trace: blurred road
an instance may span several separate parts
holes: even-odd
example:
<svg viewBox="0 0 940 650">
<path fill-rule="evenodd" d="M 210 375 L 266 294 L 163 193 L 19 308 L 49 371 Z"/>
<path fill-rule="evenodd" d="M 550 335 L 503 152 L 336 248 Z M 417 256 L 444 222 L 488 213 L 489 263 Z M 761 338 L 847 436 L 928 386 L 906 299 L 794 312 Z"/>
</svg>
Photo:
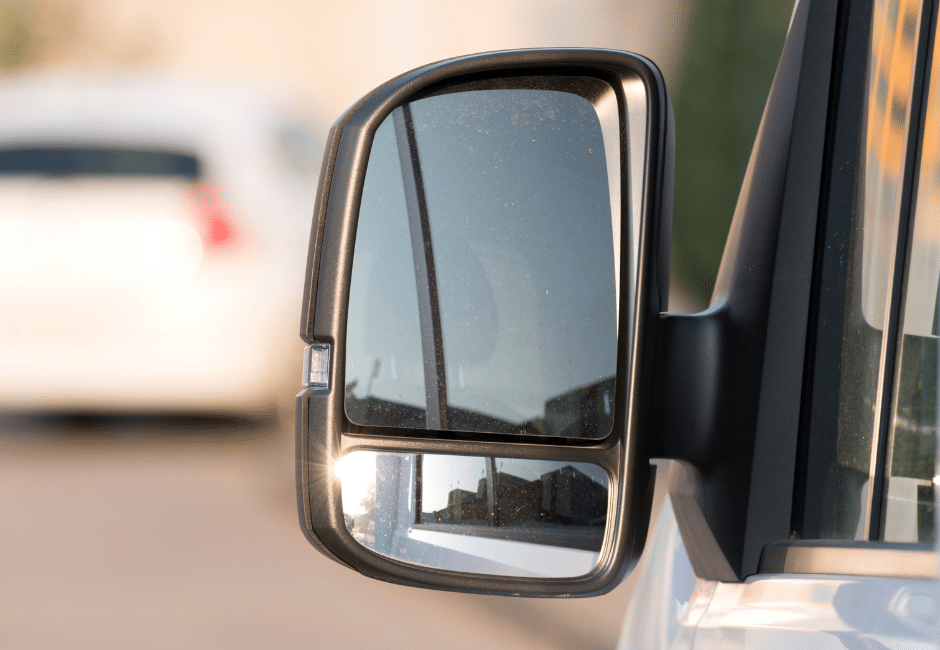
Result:
<svg viewBox="0 0 940 650">
<path fill-rule="evenodd" d="M 370 580 L 319 555 L 304 538 L 297 523 L 293 477 L 293 433 L 275 424 L 175 418 L 144 419 L 0 417 L 0 648 L 249 648 L 381 648 L 385 649 L 462 648 L 613 648 L 630 589 L 629 583 L 598 599 L 541 600 L 461 595 L 400 587 Z"/>
</svg>

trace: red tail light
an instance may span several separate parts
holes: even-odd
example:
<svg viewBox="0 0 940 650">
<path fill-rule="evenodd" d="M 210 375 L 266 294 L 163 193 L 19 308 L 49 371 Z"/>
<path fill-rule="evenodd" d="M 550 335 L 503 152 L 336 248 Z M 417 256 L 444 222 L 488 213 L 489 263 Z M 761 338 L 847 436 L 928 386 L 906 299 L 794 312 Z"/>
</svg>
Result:
<svg viewBox="0 0 940 650">
<path fill-rule="evenodd" d="M 229 249 L 237 242 L 237 236 L 231 217 L 220 194 L 213 188 L 206 186 L 197 186 L 190 190 L 196 210 L 198 225 L 205 249 L 210 250 Z"/>
</svg>

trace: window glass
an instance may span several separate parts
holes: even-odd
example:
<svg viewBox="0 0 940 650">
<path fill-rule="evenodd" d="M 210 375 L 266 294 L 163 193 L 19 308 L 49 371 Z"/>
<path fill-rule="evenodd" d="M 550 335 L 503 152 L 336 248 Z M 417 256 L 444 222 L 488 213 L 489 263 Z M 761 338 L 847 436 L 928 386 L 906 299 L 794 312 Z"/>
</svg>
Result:
<svg viewBox="0 0 940 650">
<path fill-rule="evenodd" d="M 0 175 L 81 176 L 147 176 L 172 177 L 196 180 L 201 176 L 201 168 L 199 161 L 191 155 L 165 151 L 100 147 L 64 146 L 60 147 L 36 146 L 0 150 Z"/>
<path fill-rule="evenodd" d="M 849 249 L 839 386 L 839 405 L 834 457 L 825 469 L 820 530 L 809 531 L 811 536 L 840 539 L 869 538 L 870 499 L 881 414 L 889 401 L 883 393 L 885 352 L 893 343 L 885 341 L 889 331 L 891 295 L 902 195 L 902 186 L 920 16 L 920 3 L 913 0 L 875 0 L 873 16 L 864 124 L 860 139 L 859 176 L 856 192 L 853 234 Z"/>
<path fill-rule="evenodd" d="M 934 542 L 934 484 L 937 428 L 938 319 L 938 286 L 940 282 L 940 55 L 940 49 L 935 47 L 929 80 L 927 105 L 923 120 L 919 156 L 919 167 L 913 211 L 896 360 L 897 365 L 890 434 L 887 448 L 881 537 L 886 541 L 905 542 Z"/>
</svg>

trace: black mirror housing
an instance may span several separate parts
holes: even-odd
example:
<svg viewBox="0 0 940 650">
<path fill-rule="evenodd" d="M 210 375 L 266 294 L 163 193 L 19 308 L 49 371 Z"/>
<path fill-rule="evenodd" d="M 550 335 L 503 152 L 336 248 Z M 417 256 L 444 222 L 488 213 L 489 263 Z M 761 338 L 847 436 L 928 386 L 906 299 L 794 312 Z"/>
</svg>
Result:
<svg viewBox="0 0 940 650">
<path fill-rule="evenodd" d="M 671 105 L 659 70 L 645 58 L 623 52 L 587 49 L 553 49 L 486 53 L 436 63 L 397 77 L 365 96 L 339 119 L 331 130 L 321 170 L 310 245 L 300 335 L 309 344 L 304 389 L 297 397 L 297 482 L 301 525 L 312 544 L 332 558 L 373 578 L 406 585 L 490 594 L 544 596 L 588 596 L 613 589 L 638 560 L 648 531 L 653 479 L 649 462 L 650 422 L 658 315 L 667 305 L 671 221 L 674 130 Z M 608 169 L 615 169 L 610 212 L 621 228 L 614 227 L 614 248 L 625 262 L 617 266 L 616 318 L 616 380 L 603 384 L 613 391 L 610 427 L 593 437 L 582 437 L 560 427 L 556 433 L 538 417 L 517 428 L 523 435 L 495 427 L 443 426 L 439 414 L 420 427 L 365 425 L 347 414 L 347 334 L 356 237 L 370 157 L 379 127 L 397 108 L 428 98 L 460 92 L 500 89 L 566 92 L 593 99 L 582 87 L 592 87 L 599 81 L 610 90 L 614 130 L 607 130 Z M 480 494 L 499 499 L 497 479 L 507 485 L 493 459 L 600 468 L 609 486 L 602 539 L 588 571 L 561 577 L 523 571 L 460 570 L 461 563 L 416 561 L 406 553 L 378 552 L 362 540 L 372 535 L 350 515 L 336 467 L 340 458 L 362 451 L 413 456 L 408 494 L 422 494 L 421 457 L 439 455 L 489 458 L 493 467 L 480 482 Z M 420 506 L 406 515 L 402 530 L 427 526 L 451 526 L 451 533 L 466 526 L 437 521 L 454 511 L 454 494 L 449 508 L 437 509 L 433 524 L 426 524 Z M 509 545 L 518 541 L 491 511 L 485 534 Z M 521 487 L 547 500 L 546 474 Z M 536 523 L 532 523 L 525 539 L 543 545 Z M 559 522 L 542 506 L 532 520 Z M 425 347 L 425 386 L 432 386 L 427 361 L 429 342 Z"/>
</svg>

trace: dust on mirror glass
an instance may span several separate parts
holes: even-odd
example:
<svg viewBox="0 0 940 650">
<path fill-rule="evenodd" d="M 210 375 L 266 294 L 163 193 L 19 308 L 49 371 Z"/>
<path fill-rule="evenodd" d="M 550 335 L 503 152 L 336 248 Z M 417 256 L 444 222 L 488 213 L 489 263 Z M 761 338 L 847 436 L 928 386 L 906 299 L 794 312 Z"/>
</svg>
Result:
<svg viewBox="0 0 940 650">
<path fill-rule="evenodd" d="M 584 463 L 501 458 L 361 451 L 353 451 L 337 463 L 335 471 L 342 483 L 342 499 L 346 528 L 361 545 L 390 558 L 432 568 L 504 576 L 543 577 L 576 577 L 590 572 L 598 562 L 607 522 L 608 478 L 600 466 Z"/>
<path fill-rule="evenodd" d="M 620 133 L 615 95 L 608 85 L 596 79 L 573 78 L 579 93 L 531 88 L 506 88 L 455 92 L 422 98 L 394 110 L 377 130 L 370 155 L 357 229 L 350 293 L 345 360 L 345 410 L 350 421 L 361 425 L 603 439 L 613 423 L 620 279 Z"/>
</svg>

